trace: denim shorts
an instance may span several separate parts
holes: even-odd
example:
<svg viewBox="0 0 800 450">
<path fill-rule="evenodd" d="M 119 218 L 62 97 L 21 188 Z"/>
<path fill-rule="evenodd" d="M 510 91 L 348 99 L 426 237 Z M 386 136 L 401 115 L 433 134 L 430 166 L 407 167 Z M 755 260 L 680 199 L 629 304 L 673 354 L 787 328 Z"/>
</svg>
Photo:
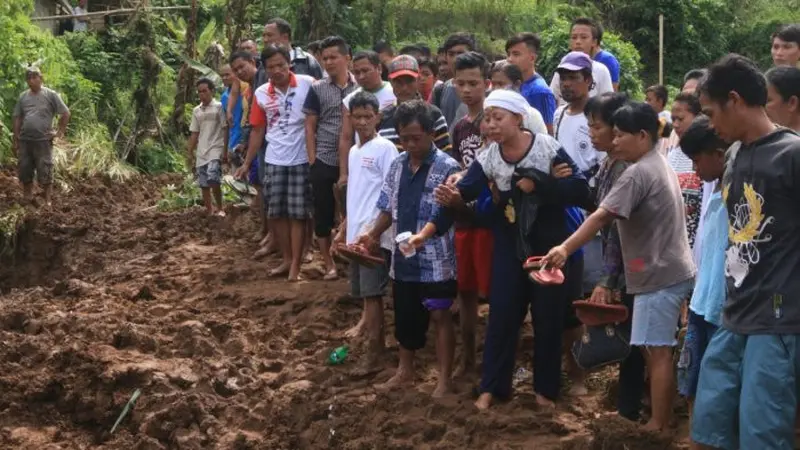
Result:
<svg viewBox="0 0 800 450">
<path fill-rule="evenodd" d="M 791 450 L 795 448 L 795 423 L 800 372 L 800 335 L 742 335 L 720 328 L 711 339 L 701 364 L 700 377 L 694 405 L 691 427 L 691 437 L 695 442 L 720 449 L 752 449 Z"/>
<path fill-rule="evenodd" d="M 198 183 L 201 188 L 207 188 L 211 186 L 216 186 L 220 185 L 222 174 L 222 170 L 220 160 L 214 160 L 210 161 L 204 165 L 197 167 Z"/>
<path fill-rule="evenodd" d="M 594 289 L 603 276 L 604 271 L 603 248 L 603 238 L 599 236 L 595 236 L 592 240 L 583 247 L 584 255 L 584 262 L 582 284 L 583 294 L 588 293 L 592 293 Z"/>
<path fill-rule="evenodd" d="M 682 351 L 679 358 L 677 374 L 678 390 L 681 396 L 690 398 L 694 398 L 696 394 L 699 377 L 701 362 L 711 338 L 719 327 L 705 320 L 704 317 L 697 314 L 690 310 L 689 314 L 686 334 Z"/>
<path fill-rule="evenodd" d="M 694 284 L 694 279 L 690 279 L 659 290 L 635 295 L 632 323 L 631 344 L 635 346 L 673 347 L 677 345 L 676 334 L 682 303 L 686 300 Z"/>
</svg>

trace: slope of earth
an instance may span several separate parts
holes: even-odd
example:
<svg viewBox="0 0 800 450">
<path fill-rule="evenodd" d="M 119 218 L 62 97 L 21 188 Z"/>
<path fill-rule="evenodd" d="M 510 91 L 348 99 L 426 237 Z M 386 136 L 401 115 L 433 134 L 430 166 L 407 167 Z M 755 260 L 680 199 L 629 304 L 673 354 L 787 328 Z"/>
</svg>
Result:
<svg viewBox="0 0 800 450">
<path fill-rule="evenodd" d="M 471 382 L 459 382 L 459 394 L 435 402 L 429 394 L 433 388 L 435 355 L 431 345 L 418 355 L 419 378 L 415 388 L 400 392 L 378 393 L 371 386 L 389 378 L 397 361 L 391 310 L 386 309 L 388 348 L 382 361 L 385 370 L 366 377 L 353 368 L 361 352 L 358 342 L 348 342 L 342 335 L 359 317 L 360 305 L 347 297 L 348 281 L 322 282 L 318 263 L 304 266 L 305 282 L 293 284 L 266 276 L 277 263 L 274 257 L 258 263 L 250 259 L 256 225 L 249 213 L 231 209 L 226 219 L 208 218 L 198 209 L 165 214 L 153 208 L 165 179 L 140 179 L 119 186 L 97 179 L 78 183 L 70 193 L 60 193 L 51 211 L 32 211 L 18 233 L 15 250 L 0 259 L 0 448 L 41 449 L 466 449 L 672 449 L 666 440 L 641 435 L 634 427 L 607 414 L 605 406 L 608 374 L 592 375 L 590 396 L 565 402 L 555 413 L 536 412 L 529 382 L 522 383 L 514 400 L 482 415 L 472 407 Z M 20 195 L 12 178 L 0 174 L 0 210 Z M 324 364 L 329 352 L 344 343 L 353 347 L 348 363 L 332 367 Z M 142 390 L 139 400 L 112 436 L 109 432 L 136 388 Z M 520 344 L 518 366 L 530 367 L 530 327 Z"/>
</svg>

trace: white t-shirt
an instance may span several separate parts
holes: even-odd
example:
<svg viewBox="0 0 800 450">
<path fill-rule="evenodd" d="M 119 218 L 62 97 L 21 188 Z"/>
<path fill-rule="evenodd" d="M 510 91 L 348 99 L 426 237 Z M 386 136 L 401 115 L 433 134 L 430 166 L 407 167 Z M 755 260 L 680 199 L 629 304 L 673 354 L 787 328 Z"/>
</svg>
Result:
<svg viewBox="0 0 800 450">
<path fill-rule="evenodd" d="M 83 32 L 87 31 L 88 23 L 83 21 L 79 20 L 79 18 L 73 18 L 73 32 Z M 88 11 L 79 6 L 76 6 L 73 10 L 73 15 L 77 15 L 84 16 Z"/>
<path fill-rule="evenodd" d="M 581 172 L 587 172 L 595 168 L 606 157 L 605 153 L 596 151 L 591 142 L 588 123 L 586 116 L 582 113 L 578 114 L 570 114 L 567 110 L 568 105 L 563 105 L 556 109 L 554 116 L 554 136 L 564 148 L 567 153 L 577 166 Z"/>
<path fill-rule="evenodd" d="M 588 94 L 591 97 L 608 92 L 614 92 L 613 84 L 609 70 L 604 64 L 593 60 L 592 63 L 592 74 L 594 85 Z M 560 77 L 557 71 L 553 76 L 550 87 L 556 99 L 557 104 L 563 104 L 564 102 L 561 96 L 560 85 Z"/>
<path fill-rule="evenodd" d="M 380 212 L 376 206 L 384 180 L 394 159 L 400 154 L 392 142 L 377 135 L 363 146 L 354 145 L 349 152 L 348 165 L 349 173 L 347 187 L 347 219 L 346 242 L 351 244 L 372 225 Z M 393 247 L 391 232 L 387 230 L 381 237 L 381 247 L 391 251 Z"/>
<path fill-rule="evenodd" d="M 548 134 L 548 132 L 542 116 L 540 112 L 536 109 L 529 105 L 528 105 L 526 109 L 527 110 L 526 114 L 523 118 L 523 125 L 526 129 L 530 130 L 535 133 L 542 134 Z"/>
<path fill-rule="evenodd" d="M 379 110 L 382 110 L 389 106 L 393 105 L 396 101 L 396 97 L 393 92 L 393 88 L 389 82 L 383 82 L 382 87 L 373 93 L 377 98 L 379 105 Z M 348 111 L 350 102 L 355 95 L 364 89 L 360 87 L 346 96 L 343 100 L 343 104 Z"/>
<path fill-rule="evenodd" d="M 257 89 L 255 93 L 255 99 L 260 111 L 255 111 L 258 121 L 250 120 L 255 127 L 262 121 L 266 128 L 266 140 L 268 144 L 264 161 L 268 164 L 283 166 L 293 166 L 308 163 L 305 139 L 305 122 L 306 116 L 302 109 L 315 78 L 305 75 L 291 74 L 290 85 L 285 93 L 273 87 L 270 81 Z"/>
<path fill-rule="evenodd" d="M 207 105 L 198 105 L 193 109 L 190 130 L 193 133 L 198 133 L 198 138 L 196 150 L 196 167 L 200 167 L 215 159 L 221 159 L 224 149 L 224 136 L 226 124 L 226 116 L 222 105 L 218 100 L 213 100 Z"/>
<path fill-rule="evenodd" d="M 658 114 L 658 118 L 666 120 L 666 122 L 670 124 L 672 123 L 672 119 L 671 112 L 666 110 L 663 111 Z"/>
</svg>

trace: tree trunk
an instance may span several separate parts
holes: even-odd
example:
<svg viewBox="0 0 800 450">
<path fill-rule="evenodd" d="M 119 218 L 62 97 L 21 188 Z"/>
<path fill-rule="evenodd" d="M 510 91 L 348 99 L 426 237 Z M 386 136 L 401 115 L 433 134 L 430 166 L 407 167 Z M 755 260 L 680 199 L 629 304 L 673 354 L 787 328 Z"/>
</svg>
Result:
<svg viewBox="0 0 800 450">
<path fill-rule="evenodd" d="M 372 42 L 376 42 L 379 40 L 388 38 L 386 28 L 387 20 L 387 0 L 376 0 L 374 7 L 374 14 L 372 34 Z"/>
<path fill-rule="evenodd" d="M 174 101 L 173 111 L 170 120 L 170 128 L 176 133 L 185 135 L 189 132 L 184 113 L 186 104 L 191 102 L 194 97 L 194 89 L 195 75 L 194 71 L 187 63 L 183 63 L 179 71 L 177 82 L 177 90 Z M 191 13 L 186 32 L 186 38 L 185 57 L 189 59 L 196 59 L 196 54 L 197 0 L 191 0 Z"/>
<path fill-rule="evenodd" d="M 227 5 L 227 9 L 229 13 L 226 17 L 225 23 L 227 28 L 226 35 L 231 54 L 237 51 L 238 46 L 242 38 L 243 31 L 250 28 L 246 14 L 247 0 L 228 0 Z"/>
</svg>

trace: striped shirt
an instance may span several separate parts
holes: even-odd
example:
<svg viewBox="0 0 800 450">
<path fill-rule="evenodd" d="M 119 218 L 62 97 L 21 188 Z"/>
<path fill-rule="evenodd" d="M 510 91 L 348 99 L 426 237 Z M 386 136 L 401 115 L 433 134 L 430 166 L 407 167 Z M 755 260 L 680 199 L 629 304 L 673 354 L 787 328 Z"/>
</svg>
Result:
<svg viewBox="0 0 800 450">
<path fill-rule="evenodd" d="M 447 122 L 442 113 L 436 106 L 429 105 L 432 110 L 435 119 L 434 132 L 435 136 L 434 141 L 434 145 L 439 149 L 450 155 L 452 150 L 452 145 Z M 404 151 L 403 150 L 396 127 L 395 118 L 396 105 L 385 108 L 382 112 L 382 120 L 378 128 L 378 134 L 394 143 L 400 152 Z"/>
<path fill-rule="evenodd" d="M 348 73 L 348 81 L 344 88 L 339 87 L 330 77 L 314 82 L 303 107 L 304 111 L 307 115 L 314 115 L 318 117 L 316 140 L 316 158 L 328 166 L 338 167 L 339 163 L 338 150 L 339 139 L 342 129 L 343 116 L 341 106 L 344 99 L 358 88 L 354 77 Z"/>
<path fill-rule="evenodd" d="M 449 176 L 460 171 L 461 167 L 453 158 L 432 146 L 431 152 L 415 173 L 411 171 L 408 153 L 402 153 L 393 161 L 387 174 L 376 207 L 381 211 L 391 214 L 392 218 L 391 236 L 396 236 L 398 232 L 418 232 L 429 222 L 436 224 L 437 234 L 426 241 L 413 257 L 405 258 L 394 244 L 390 276 L 395 280 L 411 282 L 437 282 L 455 280 L 456 276 L 453 218 L 447 209 L 440 206 L 434 198 L 434 189 L 446 181 Z"/>
</svg>

